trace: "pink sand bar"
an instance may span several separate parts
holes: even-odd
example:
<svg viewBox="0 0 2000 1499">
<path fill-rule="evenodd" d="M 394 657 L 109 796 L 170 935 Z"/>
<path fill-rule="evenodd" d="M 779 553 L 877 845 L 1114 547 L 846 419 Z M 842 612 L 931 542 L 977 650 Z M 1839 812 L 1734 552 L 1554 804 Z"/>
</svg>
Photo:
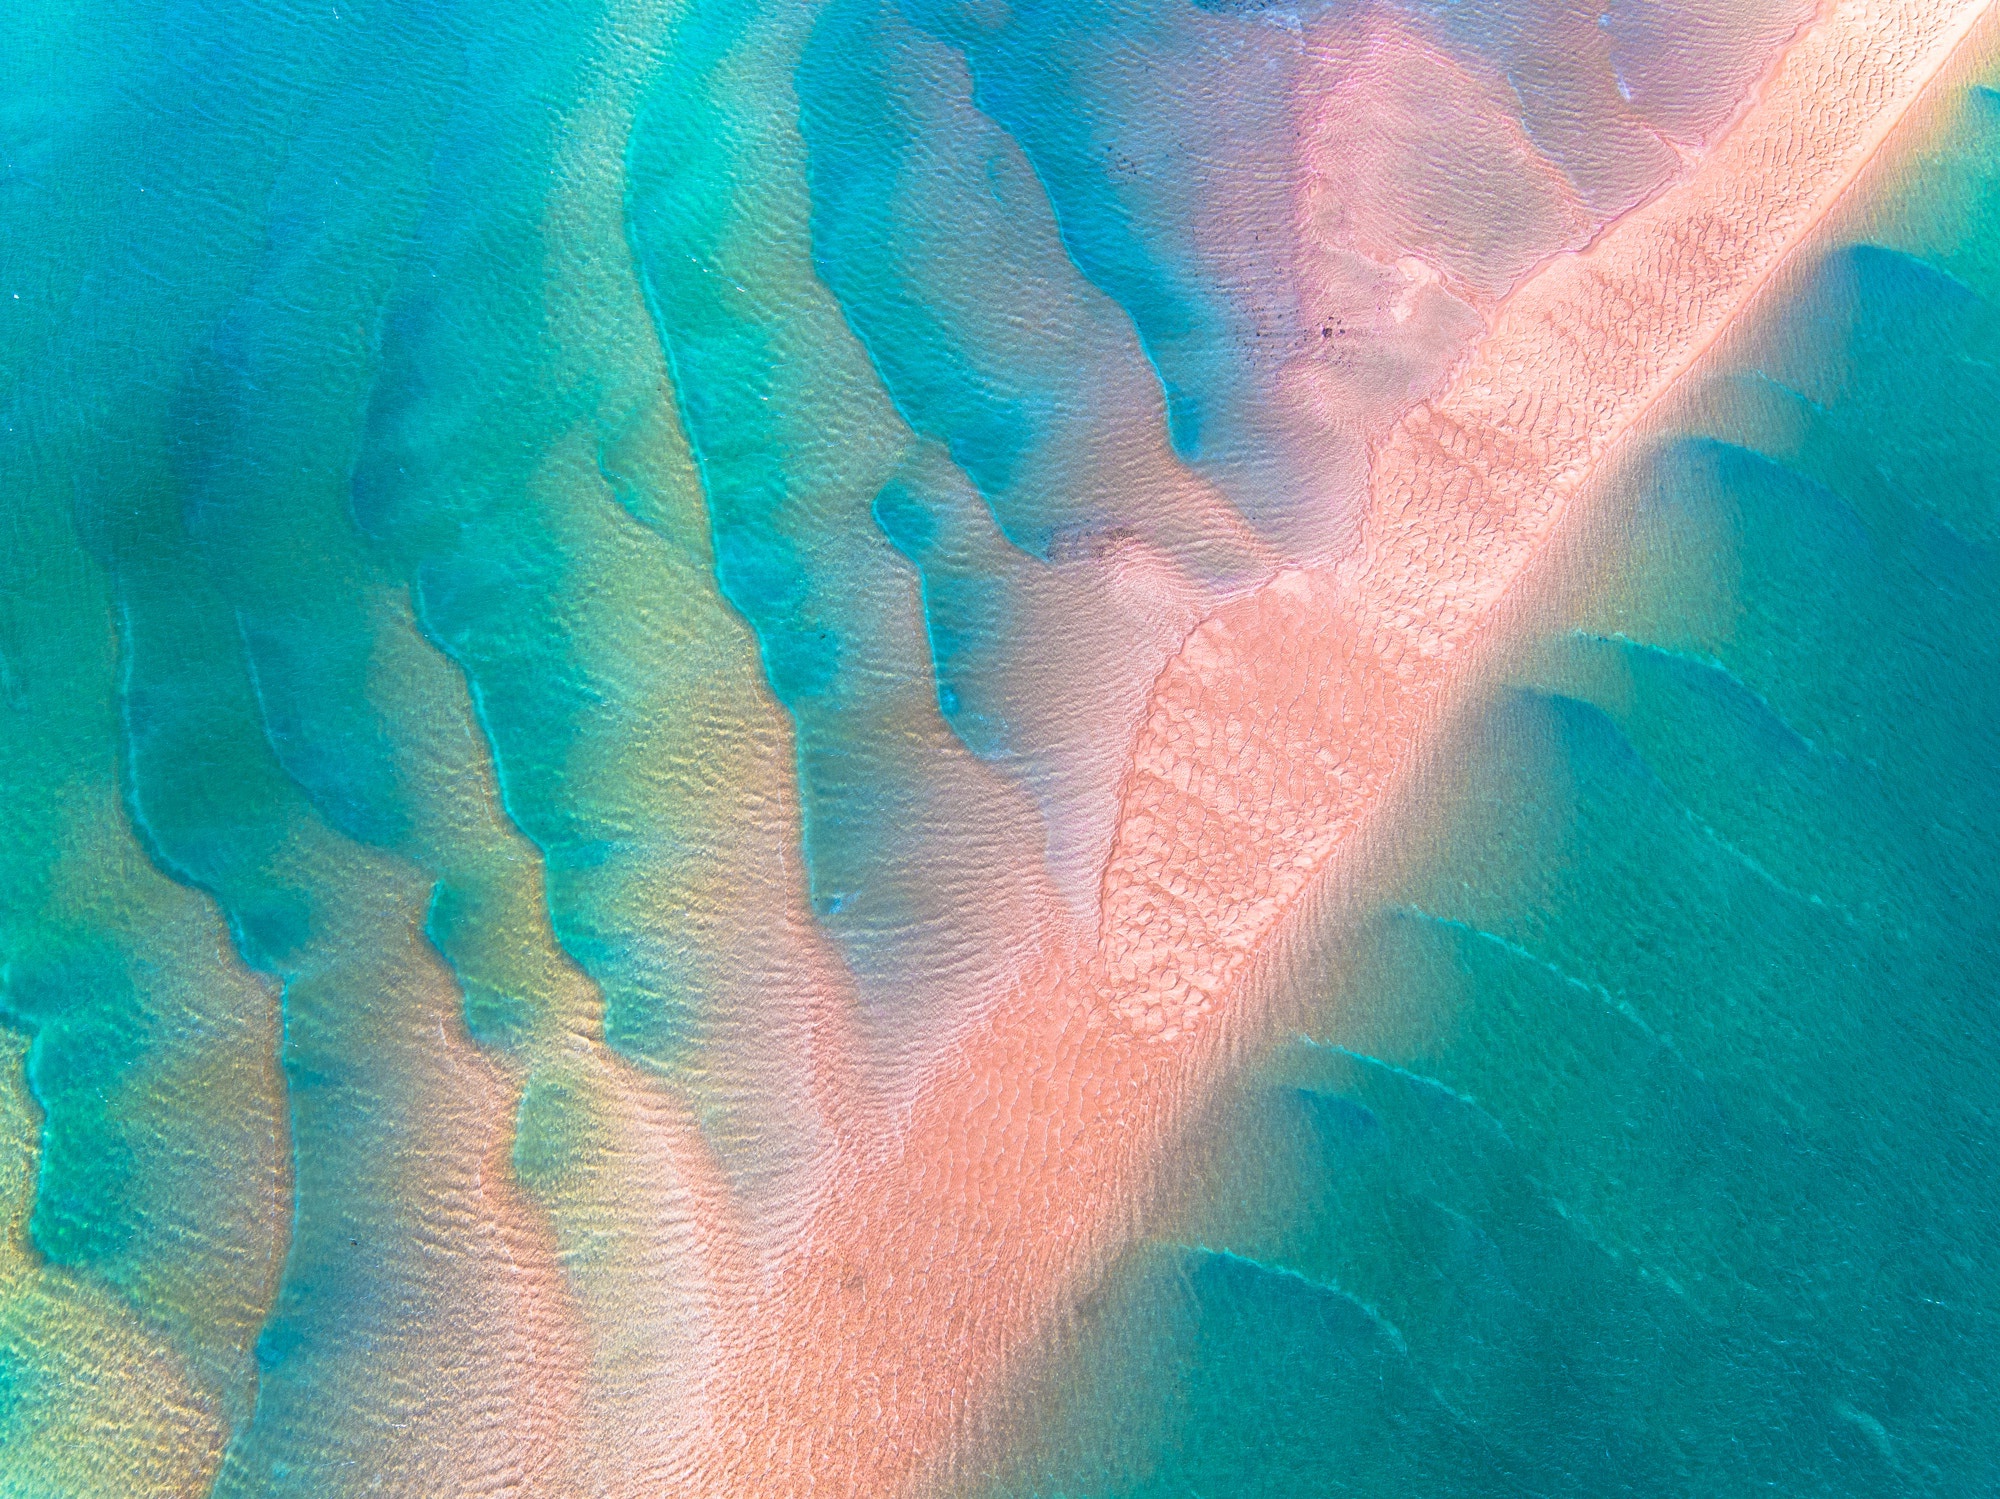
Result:
<svg viewBox="0 0 2000 1499">
<path fill-rule="evenodd" d="M 1989 0 L 1843 0 L 1793 46 L 1748 111 L 1684 179 L 1615 224 L 1587 252 L 1555 258 L 1508 296 L 1448 393 L 1409 412 L 1376 449 L 1359 543 L 1337 566 L 1288 572 L 1198 626 L 1156 683 L 1127 766 L 1094 947 L 1050 953 L 935 1070 L 889 1135 L 855 1121 L 830 1148 L 829 1192 L 769 1269 L 734 1273 L 711 1284 L 718 1353 L 669 1481 L 673 1491 L 709 1495 L 893 1495 L 938 1474 L 984 1399 L 1049 1327 L 1067 1295 L 1120 1245 L 1166 1146 L 1256 1018 L 1260 960 L 1380 817 L 1499 641 L 1503 619 L 1607 454 L 1697 359 L 1830 208 L 1934 74 L 1989 11 Z"/>
</svg>

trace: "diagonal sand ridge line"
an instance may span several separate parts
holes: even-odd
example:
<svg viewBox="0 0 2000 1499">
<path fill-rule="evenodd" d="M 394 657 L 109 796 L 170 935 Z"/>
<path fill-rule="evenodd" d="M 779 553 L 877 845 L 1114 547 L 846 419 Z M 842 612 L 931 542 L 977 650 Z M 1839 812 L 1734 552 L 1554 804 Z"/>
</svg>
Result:
<svg viewBox="0 0 2000 1499">
<path fill-rule="evenodd" d="M 840 1147 L 838 1182 L 775 1281 L 725 1310 L 728 1361 L 713 1374 L 705 1422 L 675 1485 L 705 1495 L 889 1495 L 919 1484 L 947 1458 L 977 1402 L 1048 1326 L 1065 1293 L 1117 1247 L 1174 1131 L 1255 1017 L 1258 959 L 1387 807 L 1491 649 L 1508 606 L 1598 464 L 1720 335 L 1827 212 L 1977 22 L 1994 14 L 1988 0 L 1848 0 L 1797 42 L 1756 103 L 1689 178 L 1607 231 L 1587 254 L 1559 258 L 1515 293 L 1450 394 L 1409 414 L 1377 452 L 1360 546 L 1336 569 L 1288 574 L 1205 622 L 1159 679 L 1132 753 L 1094 951 L 1051 954 L 925 1086 L 890 1157 L 859 1137 Z"/>
</svg>

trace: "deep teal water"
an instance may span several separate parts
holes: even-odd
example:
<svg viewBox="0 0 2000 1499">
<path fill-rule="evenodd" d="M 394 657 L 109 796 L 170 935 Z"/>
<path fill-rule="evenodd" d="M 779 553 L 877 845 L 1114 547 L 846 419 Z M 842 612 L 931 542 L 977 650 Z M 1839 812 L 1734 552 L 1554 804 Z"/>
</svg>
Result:
<svg viewBox="0 0 2000 1499">
<path fill-rule="evenodd" d="M 1615 489 L 1622 517 L 1603 579 L 1476 719 L 1438 797 L 1430 851 L 1332 953 L 1334 973 L 1307 1024 L 1229 1094 L 1178 1229 L 1137 1251 L 1081 1315 L 1075 1353 L 1044 1388 L 1040 1437 L 1015 1447 L 982 1492 L 1023 1496 L 1981 1494 L 2000 1484 L 2000 1028 L 2000 202 L 2000 95 L 1975 89 L 1885 225 L 1920 254 L 1861 241 L 1823 254 L 1771 308 L 1670 433 L 1633 458 Z"/>
</svg>

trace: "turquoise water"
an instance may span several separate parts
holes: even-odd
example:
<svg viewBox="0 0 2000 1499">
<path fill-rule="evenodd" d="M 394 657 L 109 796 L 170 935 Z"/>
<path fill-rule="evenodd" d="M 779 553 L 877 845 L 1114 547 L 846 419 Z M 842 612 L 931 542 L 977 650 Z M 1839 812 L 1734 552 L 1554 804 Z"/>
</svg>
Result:
<svg viewBox="0 0 2000 1499">
<path fill-rule="evenodd" d="M 1022 1496 L 1976 1494 L 2000 1484 L 2000 1432 L 1992 1418 L 2000 1339 L 2000 677 L 2000 95 L 1978 88 L 1955 105 L 1938 150 L 1892 192 L 1876 233 L 1816 258 L 1613 486 L 1618 519 L 1603 574 L 1471 725 L 1438 794 L 1424 853 L 1330 954 L 1330 980 L 1302 1026 L 1230 1092 L 1181 1185 L 1183 1222 L 1134 1253 L 1080 1315 L 1071 1356 L 1035 1393 L 1039 1436 L 1013 1447 L 981 1492 Z"/>
<path fill-rule="evenodd" d="M 616 1301 L 628 1213 L 576 1054 L 596 1044 L 674 1097 L 752 1210 L 779 1201 L 813 1147 L 797 1015 L 771 979 L 794 881 L 884 1050 L 940 1034 L 1004 954 L 968 949 L 967 910 L 1011 933 L 1067 815 L 1037 774 L 1076 727 L 1026 700 L 1055 574 L 1089 605 L 1099 554 L 1131 543 L 1221 585 L 1327 535 L 1272 401 L 1282 362 L 1323 335 L 1287 274 L 1300 245 L 1285 184 L 1305 26 L 1353 5 L 1085 3 L 337 0 L 35 0 L 0 26 L 0 1496 L 427 1493 L 500 1482 L 459 1457 L 537 1412 L 480 1379 L 530 1363 L 493 1297 L 515 1268 L 481 1214 L 517 1190 L 583 1300 Z M 1978 92 L 1873 248 L 1831 254 L 1626 484 L 1630 534 L 1600 594 L 1476 726 L 1425 864 L 1375 914 L 1310 1026 L 1230 1095 L 1185 1226 L 1133 1256 L 996 1462 L 1003 1494 L 1715 1491 L 1973 1492 L 1990 1485 L 1991 1227 L 1995 587 L 1995 96 Z M 1635 124 L 1580 135 L 1567 101 L 1625 98 L 1663 128 L 1696 130 L 1742 78 L 1676 74 L 1693 48 L 1665 6 L 1407 3 L 1455 56 L 1509 80 L 1525 129 L 1606 213 L 1642 190 L 1665 148 Z M 1780 32 L 1796 6 L 1746 7 Z"/>
<path fill-rule="evenodd" d="M 661 404 L 658 346 L 628 276 L 626 314 L 567 329 L 547 292 L 551 203 L 586 218 L 590 166 L 556 182 L 550 164 L 627 80 L 595 6 L 543 7 L 498 29 L 461 7 L 362 4 L 263 10 L 178 4 L 38 7 L 9 20 L 5 667 L 4 1014 L 27 1042 L 9 1061 L 27 1087 L 6 1171 L 28 1173 L 19 1241 L 10 1230 L 1 1357 L 16 1383 L 0 1436 L 0 1493 L 276 1493 L 396 1472 L 380 1438 L 416 1389 L 479 1420 L 472 1392 L 450 1393 L 463 1357 L 425 1327 L 458 1325 L 434 1208 L 455 1186 L 437 1175 L 435 1071 L 459 1015 L 502 1055 L 549 1022 L 551 952 L 536 931 L 542 872 L 515 826 L 547 852 L 549 916 L 618 998 L 635 1052 L 686 1046 L 687 971 L 653 950 L 635 984 L 630 953 L 589 941 L 594 923 L 645 938 L 614 913 L 631 864 L 672 885 L 673 803 L 576 751 L 734 658 L 700 607 L 712 593 L 694 483 Z M 661 608 L 698 593 L 647 640 L 607 577 L 589 608 L 553 604 L 560 583 L 616 559 Z M 570 256 L 620 255 L 618 132 L 598 173 L 610 232 Z M 660 745 L 627 729 L 623 752 L 651 761 Z M 568 457 L 580 482 L 534 486 Z M 513 827 L 482 811 L 484 794 L 506 801 Z M 563 348 L 589 338 L 588 379 Z"/>
</svg>

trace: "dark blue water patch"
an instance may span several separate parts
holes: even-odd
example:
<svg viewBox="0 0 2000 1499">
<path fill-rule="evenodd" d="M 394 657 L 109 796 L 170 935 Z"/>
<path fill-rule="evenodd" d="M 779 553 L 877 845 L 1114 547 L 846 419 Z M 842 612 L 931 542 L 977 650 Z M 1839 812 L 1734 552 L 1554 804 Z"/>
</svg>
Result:
<svg viewBox="0 0 2000 1499">
<path fill-rule="evenodd" d="M 1014 140 L 971 104 L 972 82 L 961 53 L 910 24 L 888 0 L 846 0 L 824 12 L 796 75 L 812 193 L 814 261 L 903 417 L 915 431 L 942 443 L 991 508 L 1007 540 L 1045 560 L 1059 538 L 1087 535 L 1107 524 L 1105 497 L 1093 491 L 1087 464 L 1111 420 L 1128 430 L 1157 419 L 1153 410 L 1126 399 L 1110 412 L 1113 396 L 1142 390 L 1150 378 L 1123 314 L 1074 272 L 1042 185 Z"/>
<path fill-rule="evenodd" d="M 1288 545 L 1321 546 L 1328 520 L 1321 475 L 1302 476 L 1295 432 L 1281 419 L 1281 370 L 1318 349 L 1319 323 L 1297 301 L 1292 100 L 1303 45 L 1297 32 L 1180 3 L 1161 7 L 1106 0 L 1080 6 L 1020 5 L 995 25 L 980 7 L 953 0 L 907 0 L 902 10 L 915 24 L 964 52 L 977 107 L 1011 135 L 1047 195 L 1066 255 L 1088 282 L 1123 310 L 1158 380 L 1172 449 L 1220 489 L 1253 526 Z"/>
<path fill-rule="evenodd" d="M 1855 504 L 1786 464 L 1745 447 L 1692 437 L 1663 450 L 1649 471 L 1639 517 L 1641 528 L 1713 529 L 1741 554 L 1750 573 L 1738 587 L 1742 598 L 1729 619 L 1699 627 L 1705 638 L 1696 643 L 1757 690 L 1796 731 L 1827 747 L 1881 762 L 1887 755 L 1893 697 L 1881 698 L 1884 671 L 1908 683 L 1907 667 L 1880 659 L 1900 645 L 1919 644 L 1901 622 L 1882 618 L 1906 604 L 1922 607 L 1889 555 L 1902 541 L 1867 525 Z M 1785 600 L 1783 610 L 1758 607 L 1765 596 Z M 1787 658 L 1811 661 L 1812 670 L 1790 669 Z"/>
<path fill-rule="evenodd" d="M 482 1044 L 505 1049 L 519 1046 L 533 1034 L 537 996 L 522 992 L 502 966 L 487 961 L 486 939 L 504 915 L 496 910 L 487 892 L 467 882 L 438 881 L 434 888 L 426 918 L 425 934 L 449 964 L 462 993 L 462 1010 L 468 1031 Z"/>
<path fill-rule="evenodd" d="M 1017 617 L 1012 595 L 1023 560 L 990 531 L 975 499 L 953 475 L 934 463 L 926 473 L 916 469 L 882 487 L 872 507 L 878 526 L 919 571 L 926 631 L 940 711 L 963 743 L 977 755 L 1000 758 L 1019 747 L 1000 688 L 999 672 Z"/>
<path fill-rule="evenodd" d="M 133 1180 L 150 1121 L 125 1106 L 127 1089 L 143 1082 L 154 1043 L 153 1022 L 125 971 L 124 957 L 108 941 L 78 936 L 43 955 L 13 952 L 0 985 L 0 1018 L 34 1036 L 27 1057 L 28 1088 L 43 1117 L 33 1205 L 28 1222 L 29 1241 L 50 1263 L 101 1266 L 127 1252 L 146 1231 L 144 1194 L 135 1193 Z"/>
<path fill-rule="evenodd" d="M 1799 972 L 1829 962 L 1847 974 L 1883 974 L 1901 955 L 1875 947 L 1837 900 L 1791 886 L 1721 834 L 1703 807 L 1680 800 L 1597 705 L 1558 693 L 1513 694 L 1496 712 L 1478 750 L 1483 768 L 1470 793 L 1497 831 L 1466 840 L 1456 859 L 1469 888 L 1427 908 L 1530 951 L 1580 986 L 1579 995 L 1606 994 L 1703 1070 L 1716 1058 L 1731 1056 L 1772 1005 L 1792 1003 Z M 1783 1059 L 1766 1039 L 1735 1065 L 1784 1073 Z M 1840 1016 L 1854 1046 L 1863 1044 L 1864 1022 Z M 1822 1066 L 1812 1091 L 1829 1085 Z M 1758 940 L 1742 945 L 1737 934 L 1753 931 Z"/>
<path fill-rule="evenodd" d="M 906 24 L 886 0 L 850 0 L 826 8 L 796 74 L 803 133 L 809 146 L 815 264 L 845 310 L 904 415 L 916 429 L 941 440 L 989 501 L 1008 492 L 1023 453 L 1045 440 L 1045 417 L 1026 396 L 995 387 L 1008 372 L 981 370 L 941 313 L 923 303 L 911 276 L 935 269 L 911 266 L 905 241 L 919 231 L 921 216 L 947 205 L 929 201 L 922 178 L 933 157 L 951 158 L 974 143 L 925 138 L 925 94 L 937 89 L 938 61 L 921 48 L 929 40 Z M 962 279 L 1006 276 L 1004 268 L 971 260 L 980 248 L 953 238 L 962 261 L 943 273 Z"/>
<path fill-rule="evenodd" d="M 1089 1323 L 1118 1345 L 1117 1365 L 1093 1372 L 1090 1396 L 1115 1402 L 1139 1387 L 1158 1391 L 1158 1406 L 1135 1411 L 1111 1443 L 1019 1475 L 1006 1491 L 1046 1499 L 1164 1499 L 1168 1496 L 1347 1494 L 1406 1492 L 1520 1493 L 1478 1439 L 1422 1385 L 1393 1326 L 1344 1289 L 1224 1248 L 1172 1245 L 1149 1250 L 1118 1285 L 1086 1311 Z M 1324 1443 L 1334 1429 L 1370 1433 L 1370 1440 L 1332 1457 Z"/>
<path fill-rule="evenodd" d="M 916 25 L 964 50 L 974 81 L 974 101 L 1019 142 L 1047 191 L 1069 252 L 1084 275 L 1127 311 L 1161 380 L 1173 444 L 1185 458 L 1203 454 L 1218 392 L 1244 373 L 1230 334 L 1235 319 L 1200 272 L 1187 213 L 1201 168 L 1183 153 L 1188 119 L 1170 120 L 1155 95 L 1138 81 L 1145 71 L 1198 44 L 1172 5 L 1163 9 L 1099 0 L 1079 6 L 1016 6 L 999 28 L 985 24 L 975 7 L 952 0 L 904 0 L 903 10 Z M 1238 99 L 1231 105 L 1255 109 L 1260 101 Z"/>
<path fill-rule="evenodd" d="M 1382 1138 L 1382 1124 L 1378 1115 L 1361 1103 L 1338 1094 L 1301 1086 L 1293 1091 L 1293 1100 L 1305 1116 L 1328 1138 L 1350 1146 L 1372 1147 Z"/>
<path fill-rule="evenodd" d="M 370 565 L 350 524 L 347 487 L 365 421 L 380 317 L 426 192 L 433 142 L 457 81 L 457 37 L 412 13 L 371 28 L 358 16 L 343 67 L 300 122 L 265 204 L 264 245 L 255 275 L 188 370 L 176 425 L 186 435 L 180 462 L 189 535 L 238 620 L 272 751 L 331 825 L 357 841 L 392 844 L 406 834 L 411 814 L 396 775 L 385 723 L 367 693 L 377 625 L 372 605 L 388 580 Z"/>
<path fill-rule="evenodd" d="M 595 809 L 571 792 L 566 771 L 580 727 L 600 710 L 607 695 L 605 683 L 567 625 L 560 587 L 571 571 L 562 562 L 558 539 L 542 533 L 531 517 L 483 529 L 491 549 L 468 549 L 417 564 L 411 598 L 421 632 L 468 674 L 473 715 L 493 752 L 500 803 L 508 816 L 546 855 L 599 836 Z"/>
<path fill-rule="evenodd" d="M 734 525 L 716 535 L 716 576 L 725 597 L 750 618 L 784 623 L 762 634 L 765 670 L 774 692 L 790 706 L 829 696 L 840 674 L 842 650 L 837 626 L 810 608 L 809 575 L 798 546 L 780 530 L 763 531 L 751 525 Z"/>
<path fill-rule="evenodd" d="M 1773 879 L 1858 921 L 1877 916 L 1898 904 L 1922 872 L 1908 867 L 1909 839 L 1882 835 L 1905 820 L 1898 797 L 1876 766 L 1813 744 L 1719 662 L 1624 639 L 1577 634 L 1550 652 L 1549 675 L 1604 708 L 1690 817 Z"/>
<path fill-rule="evenodd" d="M 134 568 L 120 581 L 122 779 L 133 831 L 164 874 L 218 897 L 245 962 L 266 971 L 279 971 L 303 948 L 312 933 L 309 894 L 267 877 L 296 818 L 305 808 L 271 752 L 252 688 L 240 634 L 185 553 L 163 537 L 158 556 L 164 568 Z"/>
</svg>

